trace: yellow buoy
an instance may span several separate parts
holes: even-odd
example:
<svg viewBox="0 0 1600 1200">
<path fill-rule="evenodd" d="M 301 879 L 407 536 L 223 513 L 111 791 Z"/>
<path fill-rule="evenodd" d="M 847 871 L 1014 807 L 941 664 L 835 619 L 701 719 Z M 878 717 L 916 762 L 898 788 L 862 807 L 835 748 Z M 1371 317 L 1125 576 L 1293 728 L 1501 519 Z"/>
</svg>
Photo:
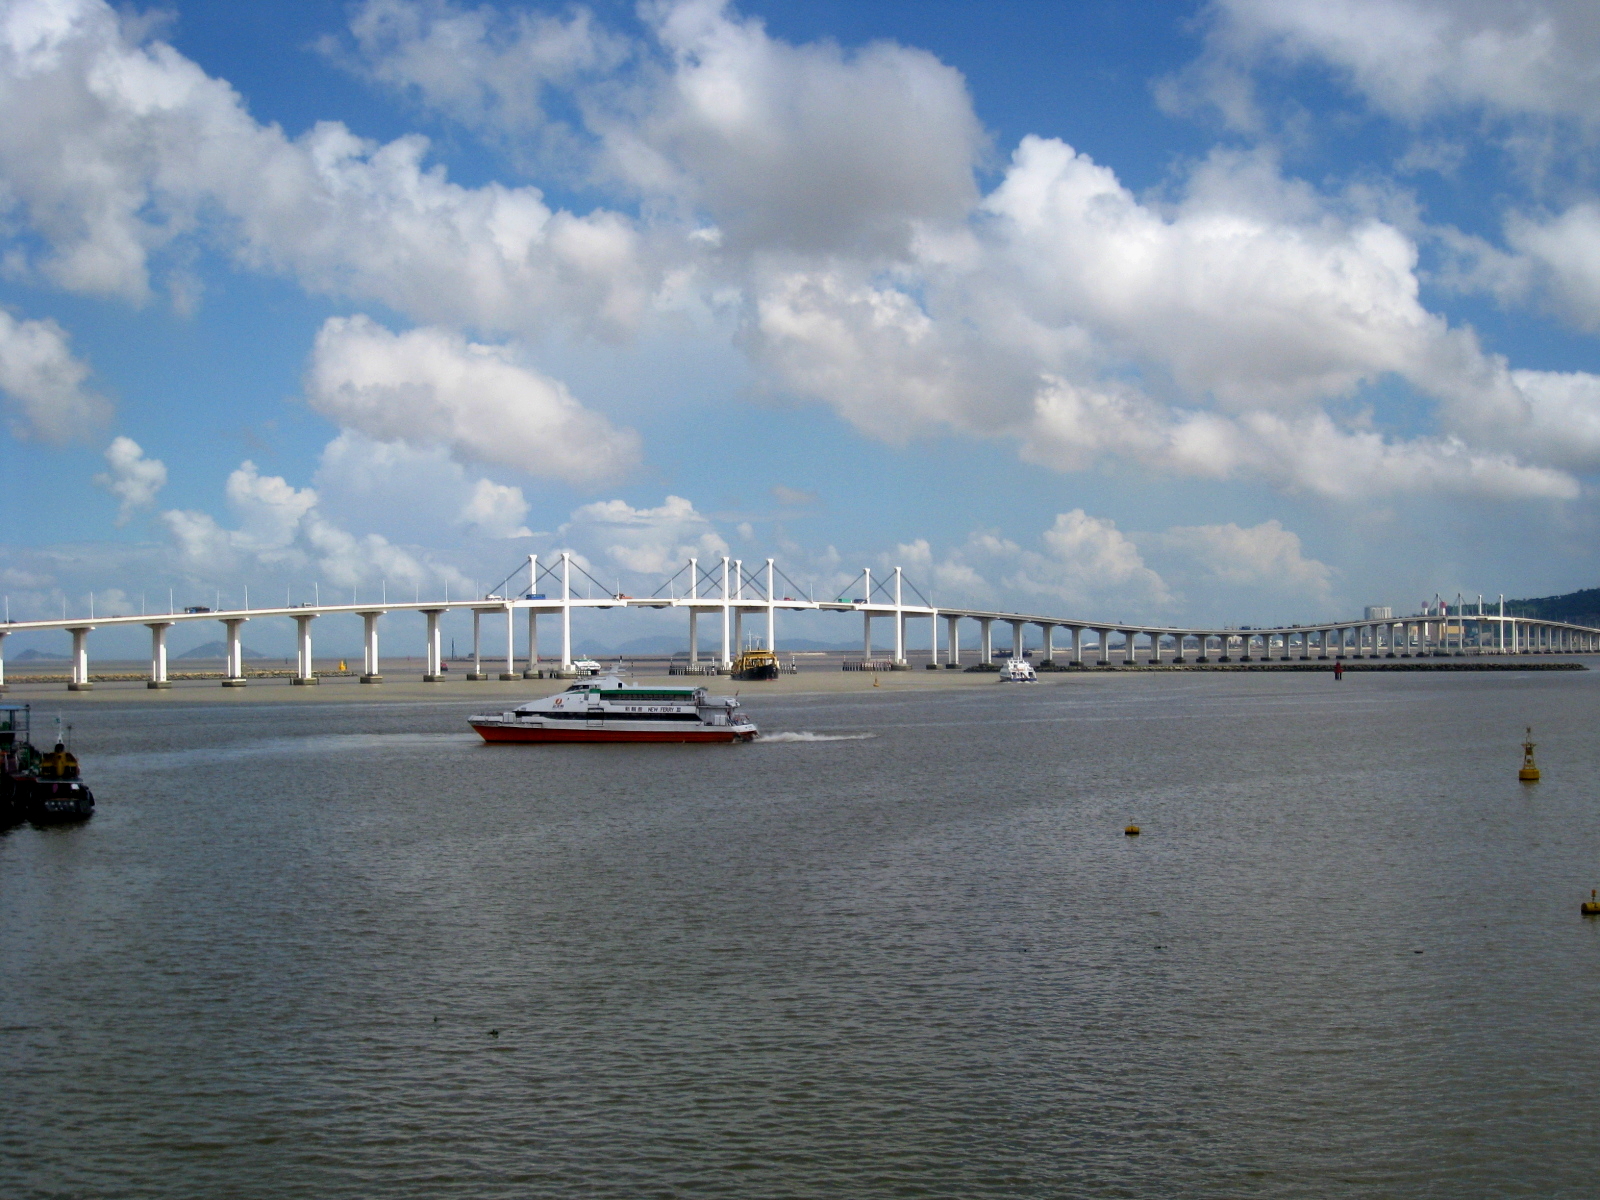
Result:
<svg viewBox="0 0 1600 1200">
<path fill-rule="evenodd" d="M 1591 889 L 1591 900 L 1587 902 L 1583 902 L 1581 906 L 1581 914 L 1587 916 L 1600 916 L 1600 898 L 1597 898 L 1597 893 L 1595 889 Z"/>
<path fill-rule="evenodd" d="M 1124 829 L 1125 836 L 1136 836 L 1140 835 L 1141 831 L 1139 826 L 1130 824 Z"/>
<path fill-rule="evenodd" d="M 1531 727 L 1527 727 L 1526 734 L 1526 739 L 1523 744 L 1524 758 L 1518 777 L 1520 782 L 1536 782 L 1540 780 L 1540 771 L 1535 761 L 1534 756 L 1535 743 L 1531 739 Z"/>
</svg>

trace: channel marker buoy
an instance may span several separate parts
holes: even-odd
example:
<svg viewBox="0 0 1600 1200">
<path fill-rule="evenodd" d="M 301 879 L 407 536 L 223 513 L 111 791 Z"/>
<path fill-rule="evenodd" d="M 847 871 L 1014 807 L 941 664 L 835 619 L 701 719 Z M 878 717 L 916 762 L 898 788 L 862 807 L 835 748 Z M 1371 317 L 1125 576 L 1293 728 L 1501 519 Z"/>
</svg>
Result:
<svg viewBox="0 0 1600 1200">
<path fill-rule="evenodd" d="M 1139 825 L 1130 824 L 1124 829 L 1125 836 L 1132 837 L 1140 835 L 1141 831 Z"/>
<path fill-rule="evenodd" d="M 1523 746 L 1524 756 L 1518 777 L 1520 782 L 1538 782 L 1540 778 L 1540 771 L 1535 761 L 1534 756 L 1535 743 L 1531 739 L 1531 727 L 1527 727 Z"/>
<path fill-rule="evenodd" d="M 1597 898 L 1597 891 L 1592 888 L 1590 901 L 1581 903 L 1581 914 L 1587 916 L 1600 916 L 1600 898 Z"/>
</svg>

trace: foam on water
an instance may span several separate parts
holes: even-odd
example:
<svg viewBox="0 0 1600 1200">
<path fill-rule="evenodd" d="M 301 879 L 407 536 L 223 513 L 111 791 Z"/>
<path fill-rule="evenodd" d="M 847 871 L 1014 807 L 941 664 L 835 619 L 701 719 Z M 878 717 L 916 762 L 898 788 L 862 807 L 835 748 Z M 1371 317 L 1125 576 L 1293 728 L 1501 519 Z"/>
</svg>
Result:
<svg viewBox="0 0 1600 1200">
<path fill-rule="evenodd" d="M 812 743 L 865 740 L 877 737 L 873 732 L 858 732 L 834 734 L 805 731 L 786 731 L 758 735 L 757 741 L 764 743 Z"/>
</svg>

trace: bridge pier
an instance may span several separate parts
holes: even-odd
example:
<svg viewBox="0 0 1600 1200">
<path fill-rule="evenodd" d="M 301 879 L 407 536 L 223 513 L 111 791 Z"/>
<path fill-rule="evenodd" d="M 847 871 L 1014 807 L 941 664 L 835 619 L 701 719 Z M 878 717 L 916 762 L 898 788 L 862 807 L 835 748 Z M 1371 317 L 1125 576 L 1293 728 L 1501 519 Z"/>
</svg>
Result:
<svg viewBox="0 0 1600 1200">
<path fill-rule="evenodd" d="M 4 694 L 6 690 L 4 671 L 3 646 L 5 637 L 9 631 L 4 630 L 0 630 L 0 695 Z"/>
<path fill-rule="evenodd" d="M 94 626 L 82 626 L 69 629 L 72 639 L 72 654 L 70 680 L 68 684 L 68 691 L 85 691 L 94 689 L 89 677 L 89 671 L 87 651 L 87 635 Z"/>
<path fill-rule="evenodd" d="M 151 657 L 150 676 L 147 682 L 147 689 L 169 689 L 166 637 L 166 632 L 171 626 L 173 622 L 153 622 L 146 624 L 151 633 Z"/>
<path fill-rule="evenodd" d="M 947 616 L 947 653 L 946 666 L 952 668 L 960 668 L 959 616 Z"/>
<path fill-rule="evenodd" d="M 993 663 L 992 642 L 992 618 L 980 618 L 980 666 L 989 666 Z"/>
<path fill-rule="evenodd" d="M 721 604 L 721 642 L 719 666 L 731 669 L 732 661 L 730 649 L 731 627 L 731 614 L 729 610 L 731 592 L 730 587 L 730 559 L 726 556 L 722 556 Z"/>
<path fill-rule="evenodd" d="M 296 674 L 292 681 L 293 685 L 306 686 L 319 685 L 319 680 L 314 671 L 311 632 L 311 623 L 317 616 L 313 613 L 295 615 L 296 626 L 297 666 Z"/>
<path fill-rule="evenodd" d="M 221 687 L 243 687 L 248 684 L 244 674 L 240 641 L 239 628 L 248 618 L 235 617 L 222 620 L 226 630 L 226 662 Z"/>
<path fill-rule="evenodd" d="M 383 678 L 380 672 L 378 633 L 378 618 L 384 613 L 380 610 L 360 612 L 364 622 L 363 644 L 364 656 L 364 669 L 359 681 L 363 684 L 381 684 Z M 509 623 L 511 610 L 507 607 L 509 643 Z"/>
<path fill-rule="evenodd" d="M 467 676 L 468 681 L 482 681 L 487 679 L 487 675 L 483 671 L 481 649 L 481 623 L 482 611 L 474 607 L 472 611 L 473 629 L 472 649 L 473 657 L 473 669 Z"/>
<path fill-rule="evenodd" d="M 426 619 L 425 637 L 426 641 L 424 682 L 435 683 L 447 682 L 447 677 L 442 670 L 439 618 L 442 610 L 430 609 L 422 610 Z"/>
<path fill-rule="evenodd" d="M 1110 658 L 1110 628 L 1096 628 L 1098 643 L 1098 665 L 1105 667 L 1112 665 Z"/>
<path fill-rule="evenodd" d="M 526 679 L 535 679 L 539 677 L 538 622 L 538 611 L 531 608 L 527 611 L 527 635 L 528 639 L 527 664 L 522 676 Z"/>
</svg>

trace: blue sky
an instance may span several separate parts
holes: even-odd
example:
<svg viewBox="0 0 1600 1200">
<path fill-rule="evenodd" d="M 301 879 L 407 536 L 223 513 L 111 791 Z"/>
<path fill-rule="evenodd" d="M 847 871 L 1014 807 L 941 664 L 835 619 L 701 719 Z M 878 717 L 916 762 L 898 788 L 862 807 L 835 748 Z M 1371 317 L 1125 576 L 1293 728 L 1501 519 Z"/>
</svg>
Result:
<svg viewBox="0 0 1600 1200">
<path fill-rule="evenodd" d="M 1592 81 L 1600 61 L 1600 18 L 1583 3 L 1243 0 L 1180 4 L 612 4 L 502 7 L 397 1 L 110 8 L 88 0 L 0 0 L 0 463 L 9 515 L 0 578 L 14 616 L 127 609 L 153 597 L 463 589 L 498 579 L 521 554 L 569 549 L 629 590 L 688 554 L 768 557 L 827 592 L 861 569 L 902 564 L 936 599 L 1114 619 L 1265 622 L 1348 616 L 1368 602 L 1410 607 L 1435 593 L 1538 594 L 1594 585 L 1600 426 L 1600 226 Z"/>
</svg>

